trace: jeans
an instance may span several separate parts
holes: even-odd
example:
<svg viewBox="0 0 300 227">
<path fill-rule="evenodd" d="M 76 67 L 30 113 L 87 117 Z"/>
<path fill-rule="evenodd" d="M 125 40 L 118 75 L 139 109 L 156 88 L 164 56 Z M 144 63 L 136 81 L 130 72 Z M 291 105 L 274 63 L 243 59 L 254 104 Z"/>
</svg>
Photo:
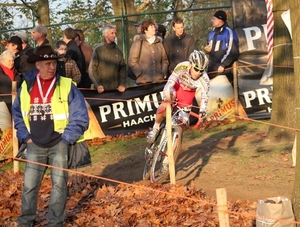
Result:
<svg viewBox="0 0 300 227">
<path fill-rule="evenodd" d="M 22 194 L 22 199 L 21 214 L 18 220 L 19 225 L 29 227 L 33 225 L 36 215 L 37 204 L 38 198 L 38 194 L 43 177 L 47 167 L 36 164 L 34 164 L 27 162 L 24 174 L 24 186 Z M 48 226 L 55 227 L 62 226 L 65 218 L 65 214 L 67 195 L 67 188 L 68 172 L 61 169 L 51 168 L 51 174 L 52 188 L 50 196 L 48 219 Z M 68 152 L 69 146 L 61 141 L 53 147 L 49 148 L 42 148 L 32 143 L 27 144 L 27 150 L 26 159 L 32 161 L 68 169 Z"/>
</svg>

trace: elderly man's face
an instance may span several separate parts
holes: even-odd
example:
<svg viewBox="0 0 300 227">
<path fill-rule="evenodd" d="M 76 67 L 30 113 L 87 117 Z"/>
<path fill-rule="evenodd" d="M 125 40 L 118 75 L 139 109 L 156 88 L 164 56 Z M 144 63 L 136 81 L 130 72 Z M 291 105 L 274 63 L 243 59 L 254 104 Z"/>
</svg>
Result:
<svg viewBox="0 0 300 227">
<path fill-rule="evenodd" d="M 115 28 L 112 28 L 108 30 L 104 35 L 107 43 L 111 43 L 114 42 L 117 35 L 116 30 Z"/>
<path fill-rule="evenodd" d="M 43 60 L 45 61 L 40 61 L 36 62 L 36 68 L 39 70 L 41 78 L 46 79 L 50 79 L 54 77 L 56 73 L 57 61 L 55 60 Z"/>
</svg>

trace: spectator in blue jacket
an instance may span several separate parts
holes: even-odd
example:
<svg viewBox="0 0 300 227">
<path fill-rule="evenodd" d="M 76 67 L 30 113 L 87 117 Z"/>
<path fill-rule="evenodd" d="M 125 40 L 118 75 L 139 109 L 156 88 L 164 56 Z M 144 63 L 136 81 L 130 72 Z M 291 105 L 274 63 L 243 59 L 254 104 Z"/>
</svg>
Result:
<svg viewBox="0 0 300 227">
<path fill-rule="evenodd" d="M 205 46 L 206 53 L 209 53 L 209 63 L 207 71 L 210 79 L 212 79 L 218 75 L 226 75 L 230 83 L 233 84 L 233 79 L 232 66 L 234 62 L 238 59 L 239 55 L 239 49 L 238 45 L 239 43 L 237 35 L 233 29 L 228 26 L 227 21 L 227 15 L 225 11 L 219 10 L 214 15 L 211 21 L 213 26 L 213 30 L 209 33 L 208 38 L 207 46 Z"/>
<path fill-rule="evenodd" d="M 74 84 L 70 78 L 63 77 L 56 74 L 57 59 L 59 58 L 50 45 L 36 47 L 34 54 L 28 57 L 27 62 L 34 63 L 37 69 L 26 73 L 25 80 L 22 84 L 17 96 L 13 104 L 12 111 L 13 118 L 19 141 L 27 145 L 26 159 L 31 162 L 27 162 L 24 173 L 24 184 L 22 196 L 21 214 L 18 219 L 18 226 L 34 226 L 35 221 L 39 188 L 45 172 L 47 168 L 44 164 L 52 166 L 51 171 L 52 188 L 49 202 L 48 223 L 48 227 L 64 226 L 65 213 L 67 196 L 67 188 L 68 172 L 64 170 L 68 168 L 68 154 L 70 145 L 81 140 L 84 132 L 88 127 L 89 119 L 84 97 Z"/>
</svg>

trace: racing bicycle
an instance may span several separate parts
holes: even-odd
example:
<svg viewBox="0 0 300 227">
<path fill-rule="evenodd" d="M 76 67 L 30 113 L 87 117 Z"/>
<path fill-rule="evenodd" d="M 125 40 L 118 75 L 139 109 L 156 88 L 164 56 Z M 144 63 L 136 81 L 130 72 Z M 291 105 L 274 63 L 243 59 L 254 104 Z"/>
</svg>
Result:
<svg viewBox="0 0 300 227">
<path fill-rule="evenodd" d="M 151 182 L 157 182 L 161 183 L 166 180 L 169 175 L 169 169 L 167 151 L 167 132 L 166 123 L 162 123 L 155 139 L 153 143 L 146 147 L 144 156 L 145 158 L 145 164 L 143 172 L 143 179 L 147 180 L 150 178 Z M 175 162 L 177 158 L 181 148 L 182 138 L 182 125 L 187 125 L 189 122 L 188 118 L 182 117 L 187 115 L 187 113 L 197 118 L 198 120 L 194 128 L 198 128 L 202 122 L 202 119 L 199 118 L 199 115 L 191 111 L 188 111 L 184 108 L 178 107 L 176 102 L 172 107 L 172 119 L 171 117 L 172 125 L 172 149 L 174 161 Z"/>
</svg>

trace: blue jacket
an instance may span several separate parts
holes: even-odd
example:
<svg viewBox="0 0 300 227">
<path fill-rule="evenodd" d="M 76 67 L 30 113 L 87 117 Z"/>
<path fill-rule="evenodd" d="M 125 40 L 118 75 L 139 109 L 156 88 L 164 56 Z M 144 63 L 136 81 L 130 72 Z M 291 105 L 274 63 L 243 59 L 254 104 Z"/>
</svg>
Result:
<svg viewBox="0 0 300 227">
<path fill-rule="evenodd" d="M 214 28 L 209 34 L 208 39 L 208 43 L 213 48 L 209 54 L 209 59 L 208 72 L 210 79 L 214 78 L 218 73 L 210 73 L 216 71 L 220 65 L 226 69 L 232 67 L 233 63 L 238 59 L 239 55 L 239 50 L 238 43 L 239 43 L 237 35 L 234 30 L 229 27 L 226 22 L 222 27 L 218 28 Z"/>
<path fill-rule="evenodd" d="M 72 82 L 71 89 L 68 96 L 69 114 L 68 124 L 61 135 L 61 140 L 67 144 L 74 144 L 79 137 L 87 130 L 89 122 L 88 112 L 86 107 L 84 98 L 83 96 L 76 86 Z M 20 94 L 22 87 L 18 90 L 18 94 L 13 104 L 12 109 L 12 114 L 18 139 L 23 143 L 27 143 L 27 140 L 31 138 L 30 133 L 25 125 L 24 120 L 22 114 L 20 102 L 21 103 Z M 27 83 L 28 93 L 30 93 L 35 82 L 36 78 L 37 71 L 36 70 L 28 72 L 24 74 L 25 81 L 22 83 Z M 60 86 L 59 80 L 61 76 L 56 75 L 55 89 Z"/>
</svg>

